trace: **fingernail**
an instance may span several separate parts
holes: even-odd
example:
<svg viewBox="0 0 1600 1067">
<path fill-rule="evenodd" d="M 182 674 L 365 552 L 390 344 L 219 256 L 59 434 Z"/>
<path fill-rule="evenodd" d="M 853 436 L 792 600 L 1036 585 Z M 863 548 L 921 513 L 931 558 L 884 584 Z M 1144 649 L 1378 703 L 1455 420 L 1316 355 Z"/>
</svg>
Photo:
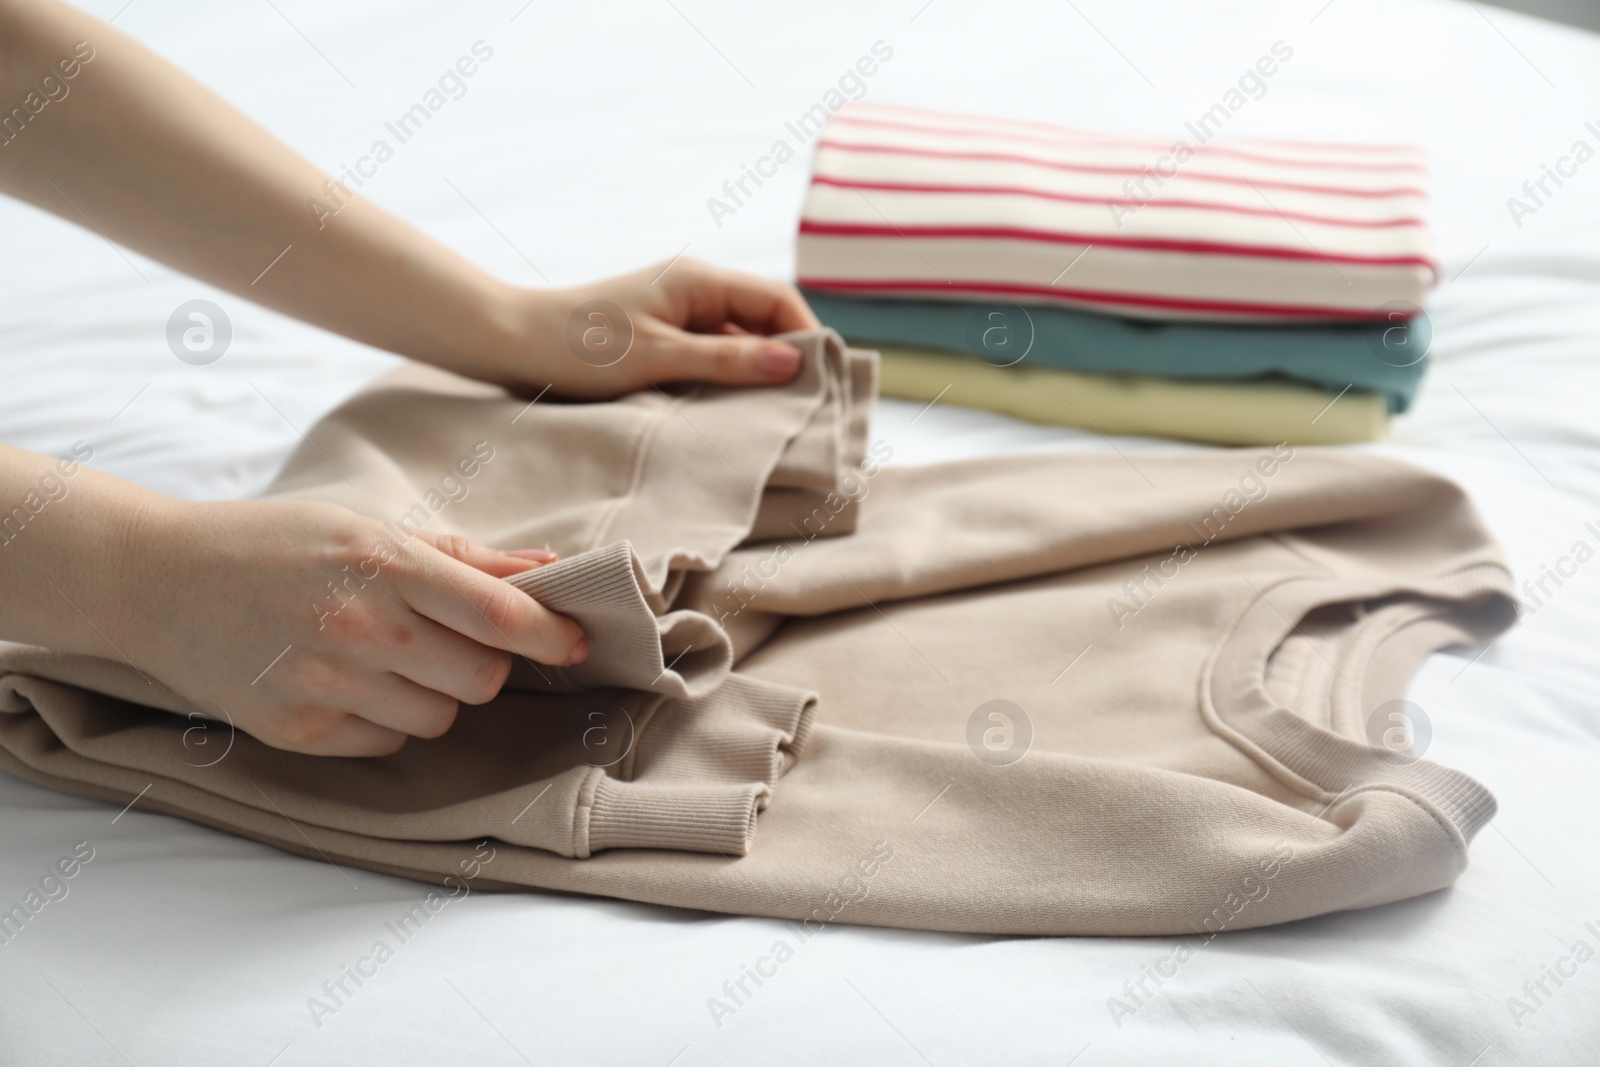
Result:
<svg viewBox="0 0 1600 1067">
<path fill-rule="evenodd" d="M 557 561 L 559 557 L 557 553 L 546 549 L 522 549 L 505 551 L 501 554 L 511 557 L 525 559 L 541 563 L 548 563 Z"/>
<path fill-rule="evenodd" d="M 777 380 L 786 380 L 794 375 L 798 369 L 802 358 L 800 350 L 791 345 L 780 342 L 768 342 L 761 345 L 758 351 L 757 367 L 764 376 Z"/>
<path fill-rule="evenodd" d="M 590 650 L 586 638 L 581 638 L 574 647 L 565 666 L 574 666 L 582 663 L 588 658 Z"/>
</svg>

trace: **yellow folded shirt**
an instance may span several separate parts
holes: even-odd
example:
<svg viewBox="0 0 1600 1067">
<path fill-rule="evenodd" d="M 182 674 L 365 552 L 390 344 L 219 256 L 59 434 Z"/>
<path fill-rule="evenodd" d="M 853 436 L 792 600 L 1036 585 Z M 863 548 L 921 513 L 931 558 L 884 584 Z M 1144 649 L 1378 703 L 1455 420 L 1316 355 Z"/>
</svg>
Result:
<svg viewBox="0 0 1600 1067">
<path fill-rule="evenodd" d="M 995 367 L 969 355 L 929 349 L 883 347 L 881 353 L 880 391 L 883 396 L 948 403 L 1007 414 L 1036 423 L 1080 427 L 1106 433 L 1167 437 L 1221 445 L 1258 445 L 1285 442 L 1296 445 L 1336 444 L 1379 440 L 1386 435 L 1389 415 L 1382 394 L 1350 390 L 1340 395 L 1292 382 L 1262 379 L 1232 382 L 1178 380 L 1138 375 L 1078 373 L 1035 366 Z"/>
</svg>

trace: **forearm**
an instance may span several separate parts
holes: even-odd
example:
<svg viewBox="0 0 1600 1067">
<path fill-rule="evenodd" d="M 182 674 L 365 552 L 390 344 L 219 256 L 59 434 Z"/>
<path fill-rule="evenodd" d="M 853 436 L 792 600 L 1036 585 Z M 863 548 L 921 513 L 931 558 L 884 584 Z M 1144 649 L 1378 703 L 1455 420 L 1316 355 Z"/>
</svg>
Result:
<svg viewBox="0 0 1600 1067">
<path fill-rule="evenodd" d="M 505 554 L 461 539 L 419 532 L 401 541 L 382 524 L 331 504 L 283 501 L 200 503 L 175 501 L 81 466 L 89 450 L 81 446 L 65 461 L 0 447 L 0 638 L 125 662 L 211 713 L 274 746 L 330 755 L 384 755 L 396 751 L 408 736 L 436 737 L 450 727 L 461 702 L 484 703 L 496 695 L 511 669 L 511 651 L 551 665 L 580 664 L 589 652 L 580 627 L 501 580 L 549 561 L 550 553 Z"/>
<path fill-rule="evenodd" d="M 51 0 L 0 0 L 0 103 L 6 123 L 0 143 L 0 189 L 164 263 L 251 300 L 368 344 L 443 366 L 457 367 L 514 343 L 521 296 L 453 252 L 359 197 L 328 185 L 327 176 L 197 82 L 113 27 Z M 321 220 L 307 206 L 313 197 L 340 210 Z M 65 58 L 78 69 L 71 79 L 56 64 Z M 55 79 L 48 91 L 40 85 L 46 73 Z"/>
<path fill-rule="evenodd" d="M 124 568 L 136 528 L 172 501 L 153 492 L 80 465 L 90 454 L 81 442 L 67 458 L 55 459 L 0 445 L 0 639 L 120 659 L 115 635 L 123 630 L 128 612 L 125 593 L 135 584 Z"/>
</svg>

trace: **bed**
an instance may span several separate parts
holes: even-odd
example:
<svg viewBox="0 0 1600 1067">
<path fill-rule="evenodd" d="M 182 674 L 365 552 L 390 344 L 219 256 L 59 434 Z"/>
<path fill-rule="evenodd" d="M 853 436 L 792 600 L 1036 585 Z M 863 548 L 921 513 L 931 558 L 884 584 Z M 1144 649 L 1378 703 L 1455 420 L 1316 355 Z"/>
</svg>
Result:
<svg viewBox="0 0 1600 1067">
<path fill-rule="evenodd" d="M 1432 656 L 1408 694 L 1433 729 L 1429 755 L 1492 787 L 1501 805 L 1456 887 L 1407 902 L 1217 938 L 1130 1015 L 1107 1006 L 1169 950 L 1171 939 L 1029 939 L 925 934 L 833 925 L 729 1015 L 707 1006 L 787 929 L 783 923 L 544 893 L 474 894 L 451 903 L 328 1013 L 308 1009 L 423 891 L 419 885 L 286 854 L 170 818 L 57 795 L 0 774 L 0 908 L 19 898 L 64 856 L 93 852 L 57 899 L 0 950 L 0 1064 L 630 1063 L 638 1065 L 847 1062 L 952 1064 L 1576 1064 L 1600 1062 L 1600 965 L 1574 947 L 1599 949 L 1600 675 L 1590 642 L 1600 625 L 1600 321 L 1600 162 L 1576 162 L 1575 141 L 1600 148 L 1600 38 L 1494 8 L 1442 0 L 1247 0 L 1215 5 L 977 4 L 948 0 L 749 6 L 693 0 L 606 5 L 351 3 L 326 8 L 300 0 L 243 5 L 97 0 L 87 5 L 195 74 L 335 174 L 479 41 L 493 54 L 361 190 L 484 265 L 529 285 L 568 284 L 685 254 L 785 277 L 807 168 L 803 151 L 728 214 L 707 205 L 878 41 L 893 53 L 865 86 L 868 99 L 1175 136 L 1280 40 L 1294 56 L 1229 122 L 1230 135 L 1419 142 L 1431 153 L 1443 282 L 1431 300 L 1437 334 L 1423 394 L 1378 450 L 1447 473 L 1466 486 L 1501 539 L 1534 609 L 1494 646 Z M 202 285 L 35 210 L 0 203 L 0 433 L 8 443 L 59 456 L 85 441 L 97 467 L 184 498 L 231 498 L 260 492 L 308 424 L 395 362 Z M 948 406 L 882 402 L 872 427 L 902 465 L 1010 451 L 1172 448 L 1170 443 L 1049 429 Z M 206 367 L 177 361 L 165 342 L 168 316 L 192 298 L 216 301 L 233 325 L 227 355 Z"/>
</svg>

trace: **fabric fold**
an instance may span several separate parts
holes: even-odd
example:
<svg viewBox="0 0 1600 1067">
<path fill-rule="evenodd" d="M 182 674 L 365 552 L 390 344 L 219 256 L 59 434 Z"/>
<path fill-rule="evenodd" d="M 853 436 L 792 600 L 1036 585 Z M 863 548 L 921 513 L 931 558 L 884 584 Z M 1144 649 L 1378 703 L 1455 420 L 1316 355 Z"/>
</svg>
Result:
<svg viewBox="0 0 1600 1067">
<path fill-rule="evenodd" d="M 813 291 L 806 298 L 823 323 L 857 345 L 962 353 L 980 366 L 998 370 L 1051 369 L 1076 373 L 1138 374 L 1189 382 L 1239 382 L 1271 375 L 1298 381 L 1335 394 L 1346 390 L 1381 394 L 1390 413 L 1405 413 L 1419 389 L 1432 340 L 1431 322 L 1424 313 L 1405 320 L 1370 324 L 1254 325 L 1139 321 L 1073 309 L 999 300 L 969 303 L 924 299 L 857 298 Z"/>
<path fill-rule="evenodd" d="M 1470 776 L 1375 736 L 1422 656 L 1442 645 L 1489 641 L 1514 618 L 1505 564 L 1460 489 L 1437 475 L 1375 456 L 1288 446 L 1166 454 L 1026 454 L 916 468 L 886 466 L 866 437 L 876 361 L 827 332 L 793 336 L 807 356 L 801 376 L 780 389 L 648 391 L 610 404 L 536 404 L 435 372 L 407 369 L 329 415 L 291 459 L 272 496 L 338 502 L 407 529 L 456 532 L 505 548 L 547 544 L 563 557 L 511 583 L 585 626 L 592 656 L 574 669 L 523 663 L 495 701 L 463 711 L 450 732 L 379 760 L 327 759 L 280 752 L 205 717 L 174 691 L 127 664 L 0 645 L 0 767 L 44 786 L 187 818 L 315 858 L 431 881 L 458 874 L 462 843 L 493 838 L 500 851 L 481 888 L 537 887 L 786 919 L 1014 934 L 1211 934 L 1406 898 L 1450 884 L 1466 867 L 1471 838 L 1494 813 L 1493 794 Z"/>
<path fill-rule="evenodd" d="M 1222 445 L 1305 444 L 1339 444 L 1379 440 L 1387 434 L 1389 419 L 1384 396 L 1351 390 L 1333 394 L 1285 379 L 1267 378 L 1239 381 L 1186 381 L 1125 374 L 1082 374 L 1041 366 L 995 367 L 961 354 L 884 347 L 880 349 L 882 395 L 927 403 L 937 401 L 1005 414 L 1047 425 L 1065 425 L 1107 434 L 1154 436 Z"/>
<path fill-rule="evenodd" d="M 1303 146 L 1266 140 L 1238 146 L 1207 139 L 1162 144 L 1134 137 L 858 103 L 841 108 L 819 135 L 797 242 L 797 274 L 806 288 L 837 293 L 1067 305 L 1130 317 L 1262 321 L 1383 321 L 1392 309 L 1414 314 L 1438 275 L 1431 235 L 1423 218 L 1428 173 L 1421 151 L 1403 146 Z"/>
<path fill-rule="evenodd" d="M 589 659 L 575 667 L 540 666 L 520 657 L 509 685 L 531 692 L 571 692 L 610 687 L 656 692 L 681 699 L 705 696 L 724 683 L 732 664 L 731 646 L 724 632 L 707 616 L 685 610 L 656 616 L 647 601 L 645 569 L 627 542 L 620 542 L 508 578 L 509 582 L 553 611 L 571 618 L 596 639 Z"/>
</svg>

